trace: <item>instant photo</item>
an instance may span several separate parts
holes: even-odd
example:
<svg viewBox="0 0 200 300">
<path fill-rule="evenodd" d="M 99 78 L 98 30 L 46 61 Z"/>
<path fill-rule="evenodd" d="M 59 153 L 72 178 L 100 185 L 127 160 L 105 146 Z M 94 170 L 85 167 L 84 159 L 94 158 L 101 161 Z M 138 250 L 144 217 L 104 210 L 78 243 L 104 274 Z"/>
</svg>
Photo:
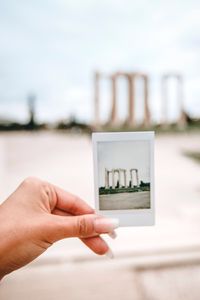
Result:
<svg viewBox="0 0 200 300">
<path fill-rule="evenodd" d="M 154 132 L 133 132 L 129 133 L 93 133 L 94 167 L 95 179 L 95 204 L 97 211 L 101 214 L 119 218 L 121 226 L 142 225 L 152 225 L 154 222 L 154 196 L 153 159 L 153 148 Z"/>
</svg>

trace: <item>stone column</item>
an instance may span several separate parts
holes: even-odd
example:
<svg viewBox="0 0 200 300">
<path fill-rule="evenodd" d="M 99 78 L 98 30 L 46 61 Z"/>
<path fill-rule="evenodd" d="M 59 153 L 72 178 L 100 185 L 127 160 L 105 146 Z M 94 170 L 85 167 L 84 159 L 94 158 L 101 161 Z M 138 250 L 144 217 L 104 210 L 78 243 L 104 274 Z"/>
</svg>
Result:
<svg viewBox="0 0 200 300">
<path fill-rule="evenodd" d="M 112 92 L 112 103 L 111 114 L 110 121 L 111 125 L 112 125 L 116 124 L 117 120 L 117 105 L 116 100 L 117 102 L 116 95 L 116 85 L 117 75 L 115 74 L 111 76 Z"/>
<path fill-rule="evenodd" d="M 186 115 L 184 111 L 183 100 L 184 100 L 183 97 L 183 77 L 180 75 L 178 75 L 177 78 L 177 95 L 178 101 L 180 108 L 180 116 L 178 121 L 178 125 L 180 128 L 184 128 L 185 127 L 187 122 L 186 119 Z"/>
<path fill-rule="evenodd" d="M 131 184 L 131 188 L 133 188 L 133 177 L 132 170 L 130 170 L 130 174 Z"/>
<path fill-rule="evenodd" d="M 115 189 L 115 173 L 113 168 L 112 171 L 112 188 Z"/>
<path fill-rule="evenodd" d="M 124 185 L 126 189 L 127 187 L 127 174 L 125 169 L 124 171 Z"/>
<path fill-rule="evenodd" d="M 149 127 L 150 123 L 150 115 L 148 99 L 149 94 L 148 91 L 148 76 L 146 75 L 143 76 L 144 84 L 144 125 L 145 127 Z"/>
<path fill-rule="evenodd" d="M 139 185 L 139 179 L 138 174 L 138 170 L 136 168 L 135 172 L 136 170 L 136 178 L 137 188 Z"/>
<path fill-rule="evenodd" d="M 119 169 L 119 188 L 123 187 L 122 186 L 121 177 L 121 169 Z"/>
<path fill-rule="evenodd" d="M 177 99 L 176 101 L 180 108 L 180 116 L 177 122 L 178 126 L 182 128 L 183 127 L 186 125 L 186 118 L 183 107 L 183 79 L 181 75 L 179 74 L 174 73 L 170 73 L 162 76 L 161 86 L 163 111 L 163 124 L 166 128 L 169 122 L 168 119 L 168 92 L 167 83 L 170 78 L 175 78 L 175 79 L 177 82 Z"/>
<path fill-rule="evenodd" d="M 109 172 L 105 167 L 105 187 L 106 189 L 109 188 Z"/>
<path fill-rule="evenodd" d="M 128 75 L 127 74 L 128 84 L 128 93 L 129 99 L 128 114 L 128 118 L 127 122 L 130 127 L 133 127 L 135 125 L 134 114 L 134 104 L 135 106 L 134 99 L 134 90 L 135 80 L 135 76 L 132 74 Z"/>
<path fill-rule="evenodd" d="M 94 78 L 94 123 L 97 127 L 98 126 L 100 125 L 99 110 L 100 94 L 99 83 L 100 77 L 100 73 L 96 72 L 95 71 Z"/>
<path fill-rule="evenodd" d="M 166 84 L 168 76 L 167 75 L 163 75 L 161 79 L 161 91 L 162 107 L 162 120 L 161 122 L 164 127 L 166 127 L 168 123 L 168 113 L 167 104 L 168 98 Z"/>
</svg>

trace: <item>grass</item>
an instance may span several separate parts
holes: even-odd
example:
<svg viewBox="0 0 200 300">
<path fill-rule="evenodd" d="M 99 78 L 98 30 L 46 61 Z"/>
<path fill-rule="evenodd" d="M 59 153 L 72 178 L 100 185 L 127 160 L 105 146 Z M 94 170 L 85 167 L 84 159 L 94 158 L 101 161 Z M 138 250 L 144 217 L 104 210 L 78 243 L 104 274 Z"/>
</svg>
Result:
<svg viewBox="0 0 200 300">
<path fill-rule="evenodd" d="M 190 158 L 191 158 L 197 162 L 200 163 L 200 152 L 196 151 L 197 152 L 188 151 L 183 153 L 185 154 L 184 155 Z"/>
<path fill-rule="evenodd" d="M 105 189 L 99 188 L 99 194 L 102 195 L 110 194 L 125 193 L 130 193 L 144 191 L 150 191 L 150 186 L 141 186 L 143 187 L 139 186 L 141 187 L 127 188 L 119 188 L 111 189 L 113 188 Z"/>
</svg>

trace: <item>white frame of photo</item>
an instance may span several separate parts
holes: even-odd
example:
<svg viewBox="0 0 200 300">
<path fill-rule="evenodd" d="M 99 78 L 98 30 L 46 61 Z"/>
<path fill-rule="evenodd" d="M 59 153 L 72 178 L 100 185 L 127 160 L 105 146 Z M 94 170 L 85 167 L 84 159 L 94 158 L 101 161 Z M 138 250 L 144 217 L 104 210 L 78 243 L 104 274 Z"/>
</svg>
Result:
<svg viewBox="0 0 200 300">
<path fill-rule="evenodd" d="M 93 151 L 94 173 L 95 200 L 95 209 L 98 215 L 102 215 L 106 217 L 117 218 L 119 219 L 120 226 L 149 226 L 155 224 L 155 206 L 154 183 L 154 131 L 146 131 L 144 132 L 103 132 L 93 133 L 92 136 Z M 98 142 L 108 142 L 125 141 L 149 141 L 150 145 L 150 208 L 146 209 L 139 209 L 117 210 L 101 210 L 99 207 L 99 189 L 98 166 Z"/>
</svg>

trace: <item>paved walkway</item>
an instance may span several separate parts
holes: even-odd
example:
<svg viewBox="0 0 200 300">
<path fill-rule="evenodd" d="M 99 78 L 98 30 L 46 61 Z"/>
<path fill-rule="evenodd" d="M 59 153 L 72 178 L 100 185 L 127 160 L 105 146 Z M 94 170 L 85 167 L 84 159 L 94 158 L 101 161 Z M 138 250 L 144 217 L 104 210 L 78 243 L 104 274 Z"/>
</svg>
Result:
<svg viewBox="0 0 200 300">
<path fill-rule="evenodd" d="M 150 192 L 136 192 L 132 193 L 118 193 L 114 194 L 100 195 L 100 201 L 99 199 L 100 205 L 100 209 L 105 210 L 110 210 L 131 209 L 139 209 L 150 208 Z"/>
</svg>

